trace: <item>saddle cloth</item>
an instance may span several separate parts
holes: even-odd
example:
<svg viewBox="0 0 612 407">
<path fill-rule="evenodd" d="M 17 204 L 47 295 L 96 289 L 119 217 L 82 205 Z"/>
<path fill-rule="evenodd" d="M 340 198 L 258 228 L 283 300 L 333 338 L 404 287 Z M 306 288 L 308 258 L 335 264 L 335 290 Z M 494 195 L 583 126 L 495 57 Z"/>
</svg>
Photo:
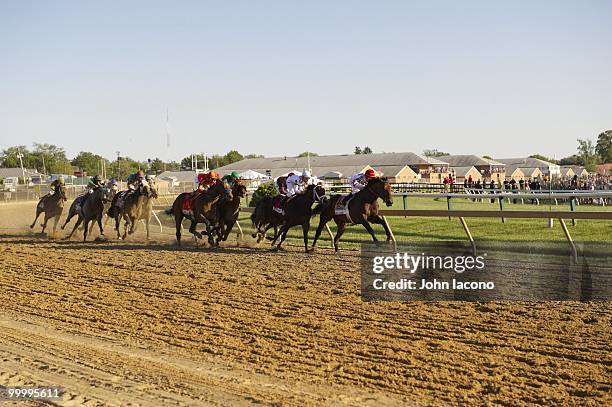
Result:
<svg viewBox="0 0 612 407">
<path fill-rule="evenodd" d="M 76 212 L 80 214 L 81 212 L 83 202 L 86 196 L 87 195 L 79 195 L 75 200 L 75 208 Z"/>
<path fill-rule="evenodd" d="M 124 201 L 127 196 L 130 192 L 131 191 L 122 191 L 117 193 L 117 198 L 116 205 L 118 208 L 122 208 L 124 203 Z"/>
<path fill-rule="evenodd" d="M 349 212 L 349 205 L 354 196 L 353 194 L 349 194 L 341 197 L 336 203 L 334 209 L 334 215 L 339 217 L 343 217 L 345 221 L 348 221 L 349 223 L 353 223 Z"/>
<path fill-rule="evenodd" d="M 273 210 L 279 214 L 284 216 L 285 212 L 284 208 L 283 201 L 285 197 L 281 195 L 280 195 L 276 197 L 275 196 L 273 203 Z"/>
</svg>

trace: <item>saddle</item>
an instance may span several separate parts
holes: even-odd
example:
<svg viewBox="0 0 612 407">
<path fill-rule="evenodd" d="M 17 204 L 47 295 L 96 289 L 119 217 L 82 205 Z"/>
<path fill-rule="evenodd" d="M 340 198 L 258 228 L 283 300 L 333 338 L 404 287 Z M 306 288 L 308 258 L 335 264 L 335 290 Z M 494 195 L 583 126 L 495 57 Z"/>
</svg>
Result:
<svg viewBox="0 0 612 407">
<path fill-rule="evenodd" d="M 129 191 L 122 191 L 117 193 L 116 196 L 116 205 L 118 208 L 122 208 L 124 203 L 125 199 L 131 191 L 127 190 Z"/>
<path fill-rule="evenodd" d="M 351 220 L 349 209 L 349 205 L 355 195 L 354 194 L 344 195 L 339 198 L 336 203 L 334 209 L 334 216 L 344 217 L 344 220 L 350 222 L 348 223 L 353 223 L 352 218 Z"/>
</svg>

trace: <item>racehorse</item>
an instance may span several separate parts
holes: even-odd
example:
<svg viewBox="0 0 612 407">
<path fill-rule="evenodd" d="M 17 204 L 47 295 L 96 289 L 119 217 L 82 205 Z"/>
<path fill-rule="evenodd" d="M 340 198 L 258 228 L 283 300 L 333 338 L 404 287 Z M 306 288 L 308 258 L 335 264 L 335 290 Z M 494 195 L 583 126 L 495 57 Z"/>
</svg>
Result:
<svg viewBox="0 0 612 407">
<path fill-rule="evenodd" d="M 63 212 L 64 204 L 67 200 L 66 193 L 66 185 L 58 185 L 55 189 L 55 193 L 52 195 L 44 195 L 39 201 L 36 208 L 36 216 L 29 228 L 33 229 L 37 220 L 43 211 L 45 214 L 44 221 L 41 225 L 42 229 L 41 233 L 44 233 L 49 219 L 54 219 L 53 230 L 53 234 L 55 234 L 58 222 Z"/>
<path fill-rule="evenodd" d="M 275 199 L 279 199 L 278 196 L 274 197 L 265 197 L 258 201 L 250 218 L 255 228 L 255 231 L 252 235 L 253 238 L 257 238 L 257 244 L 264 238 L 273 239 L 265 236 L 269 228 L 274 228 L 274 236 L 278 235 L 278 227 L 283 223 L 283 215 L 274 210 Z"/>
<path fill-rule="evenodd" d="M 215 241 L 215 236 L 219 237 L 219 204 L 224 196 L 228 200 L 233 200 L 232 192 L 226 182 L 217 182 L 211 186 L 208 190 L 201 192 L 193 198 L 193 192 L 186 192 L 179 195 L 175 200 L 172 207 L 164 212 L 174 215 L 175 221 L 177 245 L 181 246 L 181 233 L 182 221 L 186 218 L 192 222 L 188 231 L 198 238 L 202 239 L 202 233 L 196 231 L 196 225 L 203 222 L 206 226 L 206 231 L 204 234 L 208 235 L 208 241 L 211 246 L 216 246 L 219 240 Z"/>
<path fill-rule="evenodd" d="M 142 219 L 145 223 L 147 238 L 148 241 L 150 236 L 149 226 L 151 217 L 153 213 L 153 209 L 152 208 L 154 199 L 158 199 L 158 193 L 154 183 L 150 181 L 149 185 L 150 189 L 149 194 L 145 196 L 140 213 L 140 216 L 135 220 L 137 221 Z"/>
<path fill-rule="evenodd" d="M 140 181 L 135 186 L 134 191 L 123 191 L 116 194 L 108 211 L 108 216 L 115 219 L 115 230 L 119 239 L 126 239 L 128 233 L 133 234 L 135 229 L 137 220 L 141 217 L 145 200 L 151 194 L 151 189 L 148 183 Z M 124 221 L 124 232 L 122 237 L 120 233 L 120 223 L 122 218 Z M 123 200 L 119 206 L 119 199 Z"/>
<path fill-rule="evenodd" d="M 348 214 L 336 214 L 336 208 L 340 199 L 347 199 L 347 195 L 333 195 L 327 200 L 315 207 L 314 213 L 320 213 L 320 220 L 315 235 L 311 251 L 315 250 L 317 241 L 324 227 L 332 218 L 337 225 L 337 232 L 334 238 L 334 246 L 336 252 L 339 249 L 338 242 L 345 231 L 347 225 L 356 224 L 362 224 L 371 236 L 374 242 L 378 242 L 370 222 L 382 225 L 387 236 L 387 242 L 392 240 L 391 233 L 383 218 L 378 213 L 378 206 L 377 199 L 381 198 L 387 206 L 391 206 L 393 202 L 391 194 L 391 187 L 386 178 L 372 178 L 362 190 L 352 195 L 348 204 Z"/>
<path fill-rule="evenodd" d="M 246 196 L 247 189 L 246 186 L 238 182 L 235 182 L 232 188 L 232 195 L 233 199 L 229 200 L 222 200 L 220 208 L 220 219 L 219 223 L 221 232 L 221 241 L 226 241 L 232 229 L 238 218 L 241 199 Z"/>
<path fill-rule="evenodd" d="M 325 195 L 325 189 L 321 186 L 312 184 L 307 186 L 303 193 L 296 194 L 289 198 L 284 205 L 284 213 L 282 226 L 272 241 L 273 246 L 279 237 L 281 238 L 276 248 L 281 250 L 281 246 L 285 239 L 288 231 L 290 228 L 298 225 L 302 226 L 305 251 L 308 252 L 308 233 L 310 225 L 310 220 L 313 214 L 312 207 L 313 203 L 317 202 L 321 203 Z"/>
<path fill-rule="evenodd" d="M 78 215 L 78 219 L 71 232 L 65 239 L 70 239 L 78 227 L 83 223 L 84 231 L 83 241 L 86 241 L 89 228 L 89 223 L 93 221 L 98 223 L 101 236 L 104 236 L 104 232 L 102 224 L 102 218 L 104 211 L 104 205 L 109 201 L 109 190 L 104 187 L 99 187 L 92 192 L 89 196 L 82 196 L 76 199 L 71 205 L 67 219 L 61 228 L 63 230 L 74 215 Z"/>
</svg>

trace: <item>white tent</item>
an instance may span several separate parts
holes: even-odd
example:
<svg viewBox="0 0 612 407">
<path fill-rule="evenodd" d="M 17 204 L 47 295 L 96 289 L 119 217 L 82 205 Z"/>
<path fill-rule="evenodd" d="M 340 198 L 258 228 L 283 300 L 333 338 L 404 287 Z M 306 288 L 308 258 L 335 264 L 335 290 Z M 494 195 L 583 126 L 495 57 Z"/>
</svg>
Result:
<svg viewBox="0 0 612 407">
<path fill-rule="evenodd" d="M 239 174 L 239 175 L 241 179 L 252 180 L 258 180 L 271 178 L 263 174 L 252 170 L 248 170 Z"/>
</svg>

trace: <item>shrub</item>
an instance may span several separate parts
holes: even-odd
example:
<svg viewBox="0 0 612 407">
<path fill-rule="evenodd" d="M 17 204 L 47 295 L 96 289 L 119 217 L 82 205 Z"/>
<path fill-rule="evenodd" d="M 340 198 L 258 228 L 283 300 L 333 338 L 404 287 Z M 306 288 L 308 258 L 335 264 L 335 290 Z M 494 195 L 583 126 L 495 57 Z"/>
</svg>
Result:
<svg viewBox="0 0 612 407">
<path fill-rule="evenodd" d="M 254 193 L 252 198 L 248 205 L 251 207 L 255 207 L 259 201 L 263 198 L 268 197 L 273 197 L 278 195 L 275 187 L 273 182 L 266 182 L 268 183 L 261 184 Z"/>
</svg>

